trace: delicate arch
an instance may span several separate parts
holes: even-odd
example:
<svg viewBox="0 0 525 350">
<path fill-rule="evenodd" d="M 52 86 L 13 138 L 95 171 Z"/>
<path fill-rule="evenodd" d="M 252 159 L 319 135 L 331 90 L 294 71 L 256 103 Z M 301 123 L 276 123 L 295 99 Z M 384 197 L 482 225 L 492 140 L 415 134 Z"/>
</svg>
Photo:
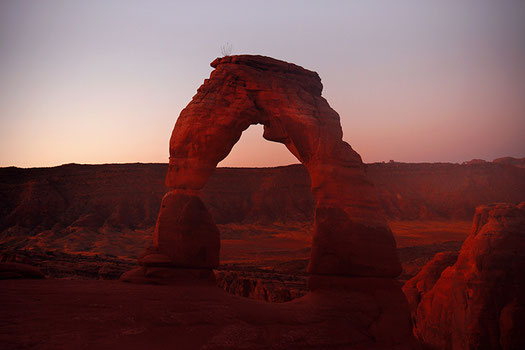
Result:
<svg viewBox="0 0 525 350">
<path fill-rule="evenodd" d="M 312 191 L 316 199 L 314 232 L 309 272 L 315 274 L 378 277 L 396 277 L 401 271 L 392 234 L 380 211 L 374 188 L 367 178 L 360 156 L 343 140 L 339 116 L 321 95 L 322 85 L 319 77 L 316 73 L 292 64 L 261 56 L 242 55 L 218 58 L 211 64 L 215 69 L 200 88 L 189 104 L 180 114 L 170 139 L 170 161 L 166 183 L 172 190 L 164 197 L 155 232 L 155 246 L 159 253 L 167 255 L 174 266 L 197 268 L 212 268 L 219 264 L 219 233 L 199 196 L 199 192 L 204 186 L 219 162 L 227 156 L 244 131 L 252 124 L 264 124 L 264 139 L 282 143 L 307 167 L 312 183 Z"/>
</svg>

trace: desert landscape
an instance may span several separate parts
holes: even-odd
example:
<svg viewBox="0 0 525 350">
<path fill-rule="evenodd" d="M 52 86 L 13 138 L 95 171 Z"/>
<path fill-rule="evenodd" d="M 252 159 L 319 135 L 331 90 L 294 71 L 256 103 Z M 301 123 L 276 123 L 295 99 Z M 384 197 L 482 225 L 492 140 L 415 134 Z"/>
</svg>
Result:
<svg viewBox="0 0 525 350">
<path fill-rule="evenodd" d="M 136 259 L 152 242 L 157 213 L 163 195 L 167 189 L 164 182 L 168 164 L 140 164 L 84 165 L 69 164 L 60 167 L 35 169 L 2 168 L 0 172 L 2 201 L 2 261 L 30 262 L 52 277 L 119 278 L 120 274 L 136 263 Z M 310 178 L 302 165 L 293 165 L 279 168 L 218 168 L 203 191 L 203 199 L 221 233 L 220 276 L 230 276 L 236 283 L 248 283 L 252 289 L 267 273 L 283 273 L 301 278 L 302 289 L 306 290 L 305 270 L 309 259 L 313 221 L 314 201 L 310 191 Z M 443 251 L 458 251 L 470 230 L 476 206 L 500 202 L 519 203 L 525 192 L 525 161 L 509 158 L 492 162 L 455 164 L 436 164 L 376 163 L 367 165 L 367 174 L 374 182 L 378 190 L 381 207 L 393 232 L 404 271 L 399 278 L 403 282 L 414 276 L 436 253 Z M 235 286 L 231 292 L 240 295 L 248 295 L 249 291 L 237 290 L 243 286 Z M 250 283 L 237 280 L 240 273 L 241 270 Z"/>
<path fill-rule="evenodd" d="M 73 349 L 282 350 L 525 350 L 525 193 L 525 106 L 519 92 L 525 89 L 524 3 L 453 3 L 404 0 L 398 2 L 210 1 L 7 1 L 0 2 L 0 314 L 0 349 L 67 350 Z"/>
<path fill-rule="evenodd" d="M 319 76 L 295 65 L 260 56 L 228 56 L 211 63 L 217 69 L 180 116 L 171 137 L 169 164 L 64 165 L 52 168 L 1 168 L 2 203 L 1 277 L 6 280 L 31 278 L 46 279 L 42 282 L 8 281 L 2 290 L 9 321 L 3 328 L 4 343 L 11 347 L 66 348 L 81 346 L 104 348 L 117 343 L 133 348 L 152 346 L 162 348 L 175 341 L 183 348 L 317 348 L 322 347 L 406 349 L 424 346 L 443 348 L 469 348 L 489 344 L 506 349 L 521 347 L 524 338 L 518 333 L 523 313 L 523 282 L 521 276 L 525 208 L 518 204 L 525 195 L 525 160 L 508 157 L 488 162 L 476 160 L 455 164 L 362 163 L 360 156 L 340 138 L 339 118 L 320 96 L 321 89 L 314 87 Z M 221 168 L 213 171 L 250 124 L 259 122 L 265 124 L 265 138 L 283 143 L 305 164 L 273 168 Z M 275 108 L 278 95 L 301 96 L 303 89 L 318 101 L 310 107 L 297 107 L 317 116 L 323 108 L 332 120 L 318 124 L 313 135 L 296 132 L 305 115 L 297 112 L 281 115 L 253 105 Z M 451 291 L 468 294 L 463 320 L 449 317 L 465 307 L 455 300 L 443 300 L 438 313 L 436 303 L 425 301 Z M 35 313 L 50 315 L 54 325 L 72 317 L 79 322 L 43 331 L 40 320 L 26 318 Z M 250 90 L 263 91 L 276 84 L 285 88 L 277 95 L 251 95 Z M 463 287 L 454 273 L 474 268 Z M 232 75 L 243 86 L 254 84 L 248 91 L 227 83 Z M 213 126 L 203 120 L 225 107 Z M 101 325 L 116 319 L 119 326 L 108 333 Z M 169 337 L 158 334 L 171 325 L 178 330 Z M 50 312 L 61 300 L 67 304 L 66 310 Z M 216 94 L 226 95 L 224 107 L 217 104 Z M 476 315 L 500 320 L 473 322 Z M 476 270 L 480 260 L 488 261 L 481 273 Z M 24 332 L 29 323 L 34 323 L 35 334 Z M 78 334 L 73 338 L 61 339 L 61 332 Z M 20 312 L 19 303 L 23 302 L 30 314 Z M 134 310 L 129 303 L 141 302 L 142 307 Z M 313 103 L 303 97 L 295 105 Z M 501 245 L 503 251 L 493 252 L 494 244 Z M 311 135 L 319 146 L 313 152 Z M 176 300 L 165 305 L 167 294 Z M 315 135 L 330 135 L 320 142 Z M 238 298 L 220 294 L 221 289 Z M 95 341 L 91 334 L 103 332 Z M 261 301 L 283 306 L 265 306 Z M 190 312 L 181 305 L 193 305 Z M 30 297 L 37 288 L 39 297 Z"/>
</svg>

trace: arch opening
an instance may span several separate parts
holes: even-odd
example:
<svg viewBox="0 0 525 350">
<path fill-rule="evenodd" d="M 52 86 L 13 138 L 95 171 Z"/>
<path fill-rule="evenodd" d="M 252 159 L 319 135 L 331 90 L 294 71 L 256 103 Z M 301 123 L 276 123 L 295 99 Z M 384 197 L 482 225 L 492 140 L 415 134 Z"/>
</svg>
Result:
<svg viewBox="0 0 525 350">
<path fill-rule="evenodd" d="M 259 168 L 283 166 L 300 163 L 298 159 L 286 149 L 282 143 L 269 141 L 263 138 L 264 128 L 264 124 L 251 124 L 242 134 L 239 141 L 233 147 L 227 157 L 218 163 L 217 167 L 240 167 Z"/>
<path fill-rule="evenodd" d="M 248 268 L 300 274 L 304 273 L 308 263 L 312 236 L 315 201 L 310 192 L 311 183 L 309 175 L 304 166 L 280 142 L 272 142 L 263 138 L 263 124 L 253 125 L 244 131 L 239 141 L 234 145 L 230 154 L 219 164 L 203 189 L 201 196 L 220 233 L 220 265 L 224 268 Z M 232 163 L 236 165 L 243 164 L 243 168 L 220 168 L 231 157 L 235 161 L 236 151 L 246 152 L 237 155 L 250 157 L 257 162 L 247 163 Z M 247 142 L 242 139 L 247 136 L 253 138 Z M 272 146 L 262 150 L 262 145 Z M 276 152 L 282 156 L 276 158 Z"/>
</svg>

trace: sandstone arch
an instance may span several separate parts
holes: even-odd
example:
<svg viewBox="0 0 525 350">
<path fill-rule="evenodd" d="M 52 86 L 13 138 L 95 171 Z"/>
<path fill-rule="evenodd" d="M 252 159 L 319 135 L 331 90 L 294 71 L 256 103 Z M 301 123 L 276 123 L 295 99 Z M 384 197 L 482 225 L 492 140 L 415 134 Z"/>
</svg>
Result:
<svg viewBox="0 0 525 350">
<path fill-rule="evenodd" d="M 241 55 L 218 58 L 210 64 L 215 69 L 180 115 L 173 130 L 170 141 L 170 160 L 166 183 L 172 190 L 164 196 L 154 236 L 154 244 L 157 252 L 168 257 L 169 265 L 184 268 L 213 268 L 219 264 L 219 233 L 198 194 L 220 161 L 226 157 L 243 132 L 252 124 L 264 124 L 264 139 L 282 143 L 307 167 L 312 183 L 312 191 L 317 201 L 311 257 L 309 268 L 310 274 L 370 277 L 395 277 L 401 272 L 391 231 L 380 213 L 373 186 L 367 179 L 360 156 L 343 140 L 339 116 L 321 95 L 322 85 L 318 74 L 289 63 L 262 56 Z"/>
</svg>

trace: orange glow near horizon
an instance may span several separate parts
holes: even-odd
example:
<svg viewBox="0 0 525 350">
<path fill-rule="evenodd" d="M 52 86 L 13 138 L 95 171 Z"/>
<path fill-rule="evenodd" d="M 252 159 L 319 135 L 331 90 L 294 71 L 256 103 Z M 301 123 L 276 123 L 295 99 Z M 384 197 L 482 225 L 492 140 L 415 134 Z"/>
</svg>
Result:
<svg viewBox="0 0 525 350">
<path fill-rule="evenodd" d="M 224 167 L 237 167 L 240 163 L 244 167 L 260 167 L 267 166 L 286 165 L 299 163 L 299 160 L 282 144 L 265 140 L 262 136 L 263 132 L 263 125 L 252 125 L 246 130 L 243 133 L 240 140 L 234 146 L 228 156 L 217 165 Z"/>
</svg>

